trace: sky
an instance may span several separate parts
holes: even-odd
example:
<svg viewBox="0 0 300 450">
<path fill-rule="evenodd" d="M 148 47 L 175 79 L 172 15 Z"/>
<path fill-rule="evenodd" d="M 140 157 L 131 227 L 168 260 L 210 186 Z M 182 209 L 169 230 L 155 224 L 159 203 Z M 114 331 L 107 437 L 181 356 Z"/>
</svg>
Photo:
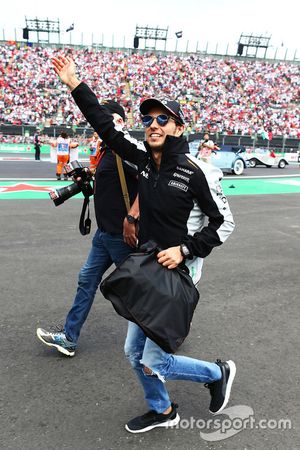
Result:
<svg viewBox="0 0 300 450">
<path fill-rule="evenodd" d="M 79 44 L 103 43 L 105 46 L 132 47 L 136 26 L 142 26 L 168 28 L 168 40 L 157 44 L 157 49 L 185 51 L 206 50 L 210 53 L 235 53 L 241 33 L 246 34 L 252 33 L 271 37 L 267 57 L 275 56 L 290 59 L 296 58 L 300 60 L 300 34 L 299 30 L 300 0 L 286 0 L 282 1 L 270 0 L 132 0 L 113 0 L 103 1 L 85 0 L 80 2 L 76 0 L 72 2 L 59 0 L 44 1 L 28 0 L 23 1 L 9 0 L 2 8 L 0 20 L 0 39 L 22 39 L 22 30 L 25 26 L 25 16 L 29 19 L 37 18 L 41 19 L 60 20 L 61 34 L 61 42 Z M 177 39 L 175 35 L 176 31 L 182 31 L 183 35 L 181 39 Z M 74 30 L 70 32 L 65 31 L 74 22 Z M 35 33 L 31 33 L 30 38 L 35 41 Z M 143 39 L 140 43 L 140 48 L 144 47 Z M 148 46 L 155 44 L 148 41 Z"/>
</svg>

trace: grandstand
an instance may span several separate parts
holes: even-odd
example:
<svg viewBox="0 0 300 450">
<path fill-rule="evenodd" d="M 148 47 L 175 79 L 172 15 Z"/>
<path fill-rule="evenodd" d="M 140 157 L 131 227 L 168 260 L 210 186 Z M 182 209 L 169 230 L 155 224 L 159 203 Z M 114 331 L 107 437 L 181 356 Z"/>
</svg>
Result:
<svg viewBox="0 0 300 450">
<path fill-rule="evenodd" d="M 300 64 L 283 61 L 269 62 L 265 60 L 245 59 L 230 57 L 217 58 L 207 55 L 133 51 L 65 47 L 63 51 L 73 57 L 76 62 L 81 79 L 85 79 L 101 101 L 108 97 L 121 102 L 127 111 L 130 128 L 142 135 L 138 107 L 143 98 L 157 95 L 174 98 L 180 101 L 188 123 L 188 133 L 195 137 L 207 130 L 220 142 L 267 146 L 268 140 L 262 139 L 267 133 L 272 134 L 272 146 L 278 147 L 299 148 L 300 130 Z M 51 136 L 66 128 L 77 134 L 90 134 L 90 130 L 80 112 L 74 104 L 66 88 L 62 86 L 51 67 L 51 58 L 63 50 L 56 46 L 37 46 L 33 47 L 21 46 L 13 42 L 0 45 L 0 132 L 4 135 L 24 135 L 24 128 L 32 135 L 37 126 L 43 129 L 43 133 Z"/>
</svg>

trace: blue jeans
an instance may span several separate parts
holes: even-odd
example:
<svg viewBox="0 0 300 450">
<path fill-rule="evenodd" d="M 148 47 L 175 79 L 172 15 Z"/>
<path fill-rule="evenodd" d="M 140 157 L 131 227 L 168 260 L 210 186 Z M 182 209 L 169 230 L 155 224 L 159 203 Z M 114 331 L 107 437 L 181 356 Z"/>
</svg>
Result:
<svg viewBox="0 0 300 450">
<path fill-rule="evenodd" d="M 141 328 L 134 323 L 128 322 L 128 331 L 125 343 L 125 354 L 129 361 L 143 387 L 146 400 L 150 409 L 160 413 L 164 412 L 171 404 L 170 398 L 165 386 L 166 380 L 185 380 L 203 383 L 210 383 L 218 380 L 222 377 L 220 368 L 217 364 L 199 360 L 188 357 L 169 354 L 164 351 L 156 344 L 151 339 L 147 338 Z M 151 370 L 150 374 L 145 373 L 144 366 Z"/>
<path fill-rule="evenodd" d="M 105 272 L 113 263 L 118 264 L 128 256 L 128 254 L 135 251 L 125 243 L 122 235 L 113 235 L 103 232 L 97 229 L 92 241 L 92 246 L 86 262 L 81 269 L 79 273 L 77 292 L 72 307 L 67 316 L 64 328 L 67 338 L 71 341 L 75 343 L 77 342 L 81 329 L 88 315 L 94 300 L 95 295 L 101 281 L 102 277 Z"/>
</svg>

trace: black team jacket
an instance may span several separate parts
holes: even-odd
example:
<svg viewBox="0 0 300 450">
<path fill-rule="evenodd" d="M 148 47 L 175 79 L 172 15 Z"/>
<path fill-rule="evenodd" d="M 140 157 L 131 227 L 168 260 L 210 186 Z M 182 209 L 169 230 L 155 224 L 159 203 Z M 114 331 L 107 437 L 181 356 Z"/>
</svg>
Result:
<svg viewBox="0 0 300 450">
<path fill-rule="evenodd" d="M 124 159 L 138 166 L 138 174 L 140 214 L 140 224 L 139 241 L 140 245 L 151 239 L 158 243 L 160 247 L 164 249 L 182 244 L 186 245 L 190 252 L 190 259 L 204 258 L 211 252 L 213 248 L 222 244 L 228 237 L 234 229 L 234 223 L 227 199 L 222 190 L 220 183 L 223 175 L 221 170 L 190 155 L 187 140 L 183 137 L 167 136 L 162 152 L 161 166 L 158 172 L 152 156 L 151 150 L 146 142 L 137 141 L 125 132 L 116 130 L 112 117 L 105 108 L 100 105 L 95 95 L 85 83 L 81 83 L 72 93 L 73 98 L 87 120 L 105 143 Z M 197 283 L 197 274 L 194 278 Z"/>
</svg>

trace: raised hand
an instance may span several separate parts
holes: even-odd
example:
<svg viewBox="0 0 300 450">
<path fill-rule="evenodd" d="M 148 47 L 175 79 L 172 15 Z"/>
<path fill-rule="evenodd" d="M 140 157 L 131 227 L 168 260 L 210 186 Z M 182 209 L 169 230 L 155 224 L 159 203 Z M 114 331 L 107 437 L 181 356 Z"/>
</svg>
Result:
<svg viewBox="0 0 300 450">
<path fill-rule="evenodd" d="M 76 67 L 74 61 L 69 57 L 59 56 L 52 58 L 52 62 L 54 70 L 64 84 L 65 84 L 72 90 L 76 88 L 80 84 L 80 80 L 76 76 Z"/>
</svg>

